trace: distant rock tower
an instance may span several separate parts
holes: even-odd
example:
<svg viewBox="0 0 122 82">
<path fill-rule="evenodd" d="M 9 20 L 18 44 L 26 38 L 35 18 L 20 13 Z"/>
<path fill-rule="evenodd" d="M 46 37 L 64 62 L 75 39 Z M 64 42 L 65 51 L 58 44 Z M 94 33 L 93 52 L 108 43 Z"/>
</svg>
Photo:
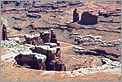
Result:
<svg viewBox="0 0 122 82">
<path fill-rule="evenodd" d="M 76 8 L 73 12 L 73 22 L 78 22 L 79 20 L 79 13 L 78 13 Z"/>
<path fill-rule="evenodd" d="M 92 13 L 87 12 L 83 12 L 81 16 L 80 24 L 85 25 L 93 25 L 98 23 L 98 17 L 95 15 L 90 14 Z"/>
<path fill-rule="evenodd" d="M 2 31 L 2 40 L 7 40 L 7 29 L 5 25 L 6 24 L 3 24 Z"/>
</svg>

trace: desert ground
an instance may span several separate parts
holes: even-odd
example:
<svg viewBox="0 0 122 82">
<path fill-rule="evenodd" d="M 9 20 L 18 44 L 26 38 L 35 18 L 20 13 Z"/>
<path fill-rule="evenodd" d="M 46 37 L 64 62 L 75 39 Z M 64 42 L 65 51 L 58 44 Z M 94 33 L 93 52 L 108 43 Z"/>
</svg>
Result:
<svg viewBox="0 0 122 82">
<path fill-rule="evenodd" d="M 81 36 L 90 35 L 96 36 L 100 36 L 106 41 L 111 41 L 121 39 L 121 22 L 120 20 L 121 16 L 110 16 L 106 18 L 103 16 L 98 16 L 98 23 L 93 25 L 82 25 L 77 22 L 73 23 L 73 11 L 76 7 L 77 9 L 80 17 L 78 18 L 81 18 L 81 14 L 86 11 L 89 11 L 93 13 L 91 14 L 97 15 L 99 10 L 105 12 L 117 12 L 117 9 L 121 9 L 120 6 L 121 8 L 120 2 L 112 1 L 102 1 L 104 2 L 96 1 L 82 1 L 82 0 L 78 2 L 64 1 L 55 2 L 57 1 L 46 2 L 36 1 L 34 5 L 32 2 L 23 2 L 18 6 L 15 5 L 16 2 L 11 2 L 4 4 L 4 2 L 2 3 L 1 14 L 2 21 L 7 27 L 8 38 L 10 38 L 19 37 L 20 41 L 20 46 L 23 41 L 25 41 L 24 35 L 26 34 L 30 34 L 31 32 L 35 33 L 39 33 L 37 32 L 42 30 L 46 30 L 51 31 L 49 30 L 53 28 L 57 39 L 60 44 L 61 52 L 61 56 L 60 58 L 65 65 L 66 67 L 66 71 L 55 71 L 37 70 L 23 67 L 13 66 L 12 67 L 13 61 L 9 56 L 11 57 L 12 54 L 16 54 L 13 51 L 6 47 L 1 46 L 0 50 L 1 58 L 1 64 L 2 78 L 5 80 L 108 80 L 115 81 L 113 80 L 119 81 L 121 76 L 121 64 L 120 60 L 121 54 L 121 46 L 108 47 L 108 46 L 105 47 L 97 45 L 83 45 L 86 43 L 82 43 L 78 45 L 75 44 L 73 39 L 69 37 L 70 34 L 77 33 Z M 87 54 L 87 55 L 83 54 L 75 53 L 73 49 L 75 46 L 79 46 L 84 48 L 86 50 L 94 49 L 105 50 L 107 54 L 108 53 L 112 53 L 105 57 Z M 108 60 L 113 61 L 106 64 L 104 65 L 101 61 L 102 58 L 108 58 Z M 40 18 L 38 18 L 28 17 L 27 14 L 33 14 L 40 16 Z M 115 57 L 110 55 L 112 54 L 116 54 L 115 55 L 119 56 L 119 58 L 113 58 Z M 33 25 L 33 28 L 28 28 L 29 25 Z M 110 21 L 113 20 L 113 22 L 107 22 L 105 21 Z M 29 4 L 27 5 L 23 4 L 25 3 Z M 100 22 L 100 21 L 104 21 L 105 22 Z M 34 11 L 36 12 L 31 12 Z M 17 30 L 20 29 L 22 30 Z"/>
</svg>

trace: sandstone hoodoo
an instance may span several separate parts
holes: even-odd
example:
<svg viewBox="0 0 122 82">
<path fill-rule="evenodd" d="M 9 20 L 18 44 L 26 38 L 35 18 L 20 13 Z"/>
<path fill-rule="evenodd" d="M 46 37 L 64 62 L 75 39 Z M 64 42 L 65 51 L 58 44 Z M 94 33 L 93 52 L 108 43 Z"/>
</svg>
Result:
<svg viewBox="0 0 122 82">
<path fill-rule="evenodd" d="M 79 20 L 79 13 L 78 13 L 76 8 L 73 12 L 73 22 L 78 22 Z"/>
<path fill-rule="evenodd" d="M 7 40 L 7 26 L 6 28 L 5 24 L 3 24 L 2 31 L 2 40 Z"/>
</svg>

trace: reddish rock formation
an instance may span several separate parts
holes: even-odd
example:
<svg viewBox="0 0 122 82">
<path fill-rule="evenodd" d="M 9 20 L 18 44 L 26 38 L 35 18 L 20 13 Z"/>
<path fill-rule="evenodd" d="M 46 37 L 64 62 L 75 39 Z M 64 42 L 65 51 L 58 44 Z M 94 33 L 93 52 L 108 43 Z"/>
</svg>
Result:
<svg viewBox="0 0 122 82">
<path fill-rule="evenodd" d="M 78 22 L 79 20 L 79 13 L 78 13 L 76 8 L 73 12 L 73 22 Z"/>
<path fill-rule="evenodd" d="M 85 25 L 93 25 L 98 23 L 98 17 L 97 16 L 90 14 L 92 13 L 87 12 L 83 12 L 82 16 L 81 14 L 81 19 L 80 24 Z"/>
</svg>

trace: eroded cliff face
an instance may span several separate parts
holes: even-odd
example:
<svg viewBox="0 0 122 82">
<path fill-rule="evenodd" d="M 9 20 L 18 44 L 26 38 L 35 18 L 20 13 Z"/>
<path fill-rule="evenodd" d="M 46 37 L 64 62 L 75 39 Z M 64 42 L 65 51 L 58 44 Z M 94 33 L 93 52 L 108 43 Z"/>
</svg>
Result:
<svg viewBox="0 0 122 82">
<path fill-rule="evenodd" d="M 121 27 L 120 20 L 121 16 L 120 15 L 121 11 L 120 6 L 120 2 L 110 1 L 111 2 L 87 1 L 56 1 L 52 2 L 52 1 L 48 2 L 36 1 L 35 2 L 31 1 L 28 2 L 24 1 L 19 2 L 13 1 L 10 2 L 3 2 L 2 5 L 1 16 L 2 14 L 2 25 L 4 22 L 5 26 L 6 24 L 9 41 L 3 41 L 1 42 L 2 44 L 0 49 L 2 61 L 1 62 L 3 79 L 10 80 L 120 80 L 120 75 L 121 77 L 120 71 L 121 63 L 118 61 L 121 60 L 117 56 L 121 57 L 120 52 L 121 54 L 121 49 L 119 45 L 122 42 L 118 42 L 120 39 Z M 26 40 L 24 37 L 27 34 L 35 34 L 39 33 L 43 31 L 48 31 L 52 29 L 53 28 L 56 35 L 57 40 L 60 44 L 60 59 L 64 64 L 66 67 L 66 71 L 53 71 L 39 70 L 29 69 L 22 66 L 21 67 L 16 65 L 12 66 L 14 62 L 13 60 L 13 56 L 15 56 L 20 53 L 24 53 L 28 54 L 33 52 L 29 50 L 30 47 L 34 47 L 36 46 L 32 44 L 31 46 L 24 45 Z M 77 21 L 73 23 L 73 12 L 76 7 L 77 9 L 78 14 L 79 12 L 79 21 Z M 89 12 L 89 14 L 93 16 L 93 19 L 97 17 L 97 18 L 98 19 L 93 21 L 88 15 L 81 16 L 85 12 Z M 86 17 L 88 21 L 89 21 L 95 24 L 92 24 L 88 25 L 80 23 L 81 22 L 80 19 L 81 20 L 86 23 L 88 23 L 84 17 Z M 82 38 L 85 36 L 90 36 L 92 35 L 93 37 L 98 36 L 96 40 L 91 39 L 87 38 Z M 76 36 L 77 38 L 80 42 L 77 46 L 75 42 Z M 12 40 L 13 39 L 18 42 L 19 39 L 19 43 L 11 42 Z M 112 45 L 117 45 L 115 46 L 110 46 Z M 105 45 L 107 46 L 102 46 Z"/>
</svg>

